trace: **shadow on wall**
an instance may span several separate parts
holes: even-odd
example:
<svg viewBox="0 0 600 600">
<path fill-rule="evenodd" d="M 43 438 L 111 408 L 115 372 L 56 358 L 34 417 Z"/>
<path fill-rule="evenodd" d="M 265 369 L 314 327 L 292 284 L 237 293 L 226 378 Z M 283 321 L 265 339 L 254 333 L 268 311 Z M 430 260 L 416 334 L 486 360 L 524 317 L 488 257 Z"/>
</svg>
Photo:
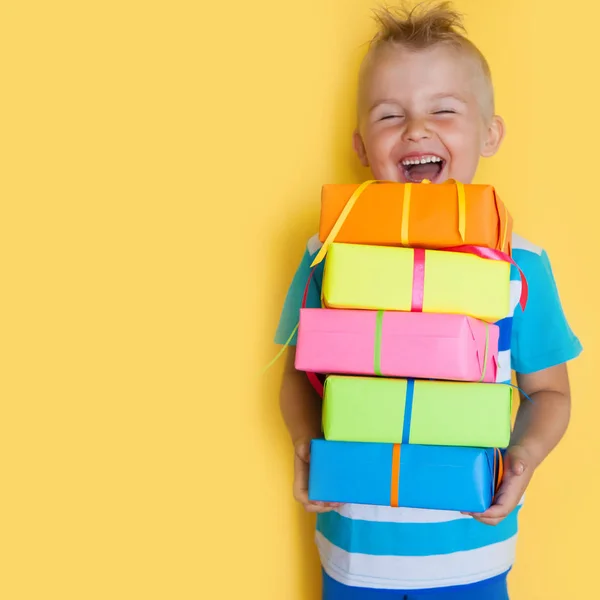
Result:
<svg viewBox="0 0 600 600">
<path fill-rule="evenodd" d="M 279 316 L 290 280 L 290 273 L 294 273 L 306 247 L 306 241 L 317 232 L 320 206 L 320 187 L 326 183 L 340 183 L 361 182 L 370 177 L 369 171 L 360 165 L 352 147 L 352 134 L 356 125 L 355 103 L 357 71 L 367 46 L 358 46 L 345 67 L 345 75 L 337 90 L 331 90 L 334 97 L 330 107 L 333 115 L 330 131 L 324 133 L 331 137 L 323 141 L 324 147 L 332 149 L 324 170 L 330 178 L 326 181 L 318 181 L 308 176 L 299 187 L 290 190 L 289 205 L 298 208 L 287 213 L 282 210 L 282 224 L 271 236 L 267 254 L 275 281 L 283 287 L 276 296 L 281 297 L 281 302 L 274 301 L 270 308 Z M 299 543 L 299 547 L 293 550 L 298 552 L 300 562 L 298 569 L 300 586 L 299 597 L 314 600 L 321 596 L 321 568 L 314 540 L 316 519 L 314 515 L 306 513 L 298 504 L 293 525 L 297 535 L 289 535 L 290 543 Z M 264 408 L 263 413 L 265 428 L 275 447 L 275 451 L 280 459 L 275 467 L 291 474 L 292 452 L 285 427 L 277 411 L 272 410 L 277 401 L 282 369 L 285 358 L 281 358 L 267 378 L 263 390 Z M 290 488 L 281 490 L 283 501 L 294 502 L 292 494 L 292 480 L 289 476 Z M 274 331 L 266 331 L 268 338 L 272 339 Z M 291 255 L 296 262 L 290 266 Z"/>
</svg>

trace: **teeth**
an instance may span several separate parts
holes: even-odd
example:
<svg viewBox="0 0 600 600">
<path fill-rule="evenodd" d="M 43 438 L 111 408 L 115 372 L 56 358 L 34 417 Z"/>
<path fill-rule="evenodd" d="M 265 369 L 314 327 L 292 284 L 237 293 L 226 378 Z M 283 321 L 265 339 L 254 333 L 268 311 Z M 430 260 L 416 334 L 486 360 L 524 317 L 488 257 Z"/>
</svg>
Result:
<svg viewBox="0 0 600 600">
<path fill-rule="evenodd" d="M 406 159 L 402 161 L 402 165 L 405 166 L 420 164 L 433 163 L 439 163 L 443 160 L 439 157 L 434 155 L 430 155 L 419 158 L 410 159 Z"/>
</svg>

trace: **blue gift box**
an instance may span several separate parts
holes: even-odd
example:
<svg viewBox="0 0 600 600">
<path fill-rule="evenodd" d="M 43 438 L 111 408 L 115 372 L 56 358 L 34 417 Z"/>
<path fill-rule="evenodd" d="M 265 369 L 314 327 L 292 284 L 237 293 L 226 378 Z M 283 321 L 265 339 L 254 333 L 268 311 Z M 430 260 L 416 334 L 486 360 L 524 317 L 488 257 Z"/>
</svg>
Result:
<svg viewBox="0 0 600 600">
<path fill-rule="evenodd" d="M 483 512 L 491 505 L 497 481 L 501 476 L 501 455 L 499 450 L 467 447 L 426 446 L 355 442 L 340 442 L 317 439 L 312 441 L 309 486 L 309 499 L 315 501 L 335 502 L 474 512 Z"/>
</svg>

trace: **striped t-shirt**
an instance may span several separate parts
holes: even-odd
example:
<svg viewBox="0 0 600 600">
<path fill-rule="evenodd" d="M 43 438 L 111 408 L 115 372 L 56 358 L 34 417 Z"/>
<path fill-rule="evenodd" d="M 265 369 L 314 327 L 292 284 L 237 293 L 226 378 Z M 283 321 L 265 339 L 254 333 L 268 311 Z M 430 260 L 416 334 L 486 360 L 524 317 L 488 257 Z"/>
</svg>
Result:
<svg viewBox="0 0 600 600">
<path fill-rule="evenodd" d="M 334 511 L 319 515 L 317 521 L 316 541 L 323 567 L 329 576 L 345 585 L 372 588 L 406 590 L 437 588 L 475 583 L 508 572 L 514 561 L 518 527 L 517 520 L 520 506 L 497 526 L 488 526 L 458 512 L 347 504 Z M 565 318 L 547 254 L 541 249 L 514 234 L 513 239 L 513 258 L 525 274 L 529 285 L 529 298 L 525 313 L 518 304 L 521 292 L 521 281 L 517 270 L 513 267 L 511 273 L 511 311 L 509 316 L 498 323 L 500 329 L 498 383 L 510 383 L 512 369 L 518 373 L 531 373 L 569 361 L 581 353 L 581 344 L 570 328 Z M 315 236 L 309 240 L 304 256 L 288 291 L 275 339 L 280 345 L 287 340 L 297 323 L 303 294 L 310 271 L 310 265 L 321 244 Z M 323 268 L 323 262 L 316 269 L 310 285 L 307 300 L 307 307 L 319 307 Z"/>
</svg>

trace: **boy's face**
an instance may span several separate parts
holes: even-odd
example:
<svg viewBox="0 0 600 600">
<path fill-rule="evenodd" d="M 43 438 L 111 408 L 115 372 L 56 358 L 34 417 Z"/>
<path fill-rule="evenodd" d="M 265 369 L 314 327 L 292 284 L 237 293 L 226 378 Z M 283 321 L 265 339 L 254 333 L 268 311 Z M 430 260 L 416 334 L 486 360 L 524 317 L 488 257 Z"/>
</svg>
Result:
<svg viewBox="0 0 600 600">
<path fill-rule="evenodd" d="M 480 156 L 491 156 L 496 152 L 502 140 L 504 129 L 502 120 L 498 117 L 484 118 L 486 91 L 484 76 L 474 59 L 459 50 L 439 44 L 423 51 L 411 51 L 391 45 L 380 49 L 368 57 L 359 92 L 359 127 L 354 136 L 354 146 L 363 165 L 369 166 L 375 179 L 417 183 L 427 179 L 434 183 L 442 182 L 450 178 L 469 184 L 475 175 Z"/>
</svg>

